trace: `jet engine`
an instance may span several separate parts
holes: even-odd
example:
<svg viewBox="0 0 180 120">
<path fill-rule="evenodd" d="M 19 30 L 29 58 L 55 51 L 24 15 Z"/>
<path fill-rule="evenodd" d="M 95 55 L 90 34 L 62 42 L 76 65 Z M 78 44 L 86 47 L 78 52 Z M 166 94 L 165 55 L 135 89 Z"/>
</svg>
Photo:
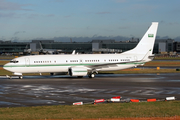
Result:
<svg viewBox="0 0 180 120">
<path fill-rule="evenodd" d="M 87 69 L 83 68 L 79 68 L 75 67 L 73 68 L 69 68 L 68 72 L 70 76 L 86 76 L 88 72 Z"/>
</svg>

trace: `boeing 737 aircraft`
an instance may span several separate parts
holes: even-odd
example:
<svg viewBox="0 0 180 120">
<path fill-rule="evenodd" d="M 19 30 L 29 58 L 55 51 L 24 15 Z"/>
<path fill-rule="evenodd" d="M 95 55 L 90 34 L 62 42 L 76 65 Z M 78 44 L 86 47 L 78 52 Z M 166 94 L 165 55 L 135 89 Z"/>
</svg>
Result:
<svg viewBox="0 0 180 120">
<path fill-rule="evenodd" d="M 92 78 L 100 71 L 107 71 L 120 70 L 138 66 L 138 65 L 142 65 L 146 62 L 148 62 L 152 60 L 154 56 L 153 53 L 152 55 L 155 40 L 158 26 L 158 22 L 152 22 L 152 24 L 147 31 L 141 40 L 135 48 L 126 52 L 118 54 L 81 54 L 59 55 L 43 55 L 25 56 L 13 59 L 8 63 L 3 66 L 4 69 L 9 71 L 16 75 L 21 79 L 23 78 L 23 73 L 49 73 L 54 74 L 67 73 L 71 76 L 73 76 L 82 77 L 87 75 L 91 78 Z"/>
</svg>

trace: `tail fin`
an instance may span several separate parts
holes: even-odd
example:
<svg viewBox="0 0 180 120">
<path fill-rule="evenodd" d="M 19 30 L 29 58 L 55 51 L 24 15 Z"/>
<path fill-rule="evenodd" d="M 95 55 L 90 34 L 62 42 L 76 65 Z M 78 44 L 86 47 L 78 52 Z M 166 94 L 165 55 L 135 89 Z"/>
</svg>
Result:
<svg viewBox="0 0 180 120">
<path fill-rule="evenodd" d="M 152 24 L 147 31 L 141 40 L 135 48 L 131 50 L 127 51 L 121 54 L 143 54 L 145 55 L 148 51 L 152 51 L 150 53 L 150 55 L 152 55 L 153 47 L 154 49 L 154 44 L 156 36 L 158 26 L 158 22 L 152 22 Z"/>
<path fill-rule="evenodd" d="M 40 49 L 41 50 L 43 50 L 42 43 L 41 45 L 41 41 L 39 41 Z"/>
</svg>

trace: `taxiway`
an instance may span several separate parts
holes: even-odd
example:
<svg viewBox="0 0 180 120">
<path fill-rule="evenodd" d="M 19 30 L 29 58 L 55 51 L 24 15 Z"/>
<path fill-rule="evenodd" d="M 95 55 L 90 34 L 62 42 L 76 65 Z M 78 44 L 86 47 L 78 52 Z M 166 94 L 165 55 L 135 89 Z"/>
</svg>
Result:
<svg viewBox="0 0 180 120">
<path fill-rule="evenodd" d="M 178 99 L 180 99 L 180 74 L 169 73 L 171 74 L 100 74 L 92 79 L 87 78 L 89 77 L 80 78 L 64 76 L 24 76 L 23 80 L 16 77 L 12 79 L 8 79 L 4 76 L 0 76 L 0 107 L 28 106 L 53 105 L 69 105 L 75 102 L 83 101 L 84 102 L 91 102 L 97 99 L 107 99 L 116 96 L 120 96 L 124 99 L 133 99 L 131 98 L 137 99 L 156 98 L 160 99 L 171 96 L 175 96 Z"/>
</svg>

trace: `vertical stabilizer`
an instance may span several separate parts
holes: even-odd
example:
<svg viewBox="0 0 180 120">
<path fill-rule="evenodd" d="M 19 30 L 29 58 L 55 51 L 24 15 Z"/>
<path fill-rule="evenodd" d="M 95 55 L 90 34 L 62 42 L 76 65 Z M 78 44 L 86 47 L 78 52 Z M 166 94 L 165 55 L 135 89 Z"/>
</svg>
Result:
<svg viewBox="0 0 180 120">
<path fill-rule="evenodd" d="M 127 51 L 121 54 L 144 54 L 144 55 L 149 51 L 151 51 L 150 55 L 151 55 L 154 47 L 154 44 L 156 36 L 158 26 L 158 22 L 152 22 L 152 24 L 144 35 L 141 40 L 135 48 L 131 50 Z"/>
<path fill-rule="evenodd" d="M 43 48 L 40 40 L 39 44 L 40 46 L 40 50 L 43 50 Z"/>
</svg>

